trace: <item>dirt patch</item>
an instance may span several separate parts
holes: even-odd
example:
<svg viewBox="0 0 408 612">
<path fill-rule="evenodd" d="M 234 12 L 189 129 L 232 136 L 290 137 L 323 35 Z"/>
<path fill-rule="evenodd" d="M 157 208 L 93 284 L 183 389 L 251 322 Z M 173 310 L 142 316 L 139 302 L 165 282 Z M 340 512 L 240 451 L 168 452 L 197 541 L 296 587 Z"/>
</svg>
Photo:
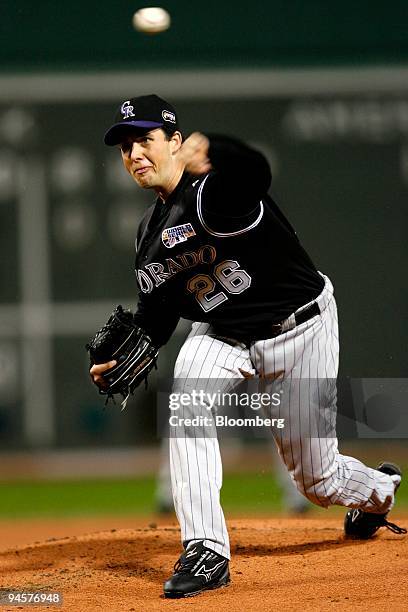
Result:
<svg viewBox="0 0 408 612">
<path fill-rule="evenodd" d="M 180 552 L 180 533 L 174 520 L 149 525 L 141 520 L 135 529 L 135 519 L 109 519 L 111 525 L 122 523 L 120 527 L 86 534 L 90 528 L 103 528 L 108 519 L 82 519 L 43 524 L 44 533 L 54 534 L 51 540 L 0 551 L 0 584 L 2 588 L 24 590 L 43 589 L 62 592 L 65 601 L 61 609 L 78 612 L 115 612 L 149 610 L 183 610 L 206 611 L 226 609 L 230 612 L 284 609 L 289 610 L 371 610 L 382 611 L 407 609 L 408 536 L 395 536 L 384 529 L 379 536 L 367 542 L 346 541 L 343 537 L 340 516 L 331 518 L 269 519 L 229 520 L 232 549 L 231 586 L 184 600 L 166 600 L 162 598 L 162 583 L 170 574 Z M 14 528 L 16 541 L 21 541 L 22 532 L 21 522 L 9 523 L 8 533 L 10 542 Z M 41 522 L 33 521 L 33 535 L 35 539 L 41 531 Z M 393 516 L 393 520 L 408 525 L 408 516 Z M 16 607 L 0 606 L 1 610 L 16 611 Z M 65 530 L 65 537 L 56 537 L 58 529 Z M 29 609 L 47 609 L 31 605 Z M 29 535 L 27 522 L 25 538 Z M 134 527 L 126 528 L 126 521 Z"/>
</svg>

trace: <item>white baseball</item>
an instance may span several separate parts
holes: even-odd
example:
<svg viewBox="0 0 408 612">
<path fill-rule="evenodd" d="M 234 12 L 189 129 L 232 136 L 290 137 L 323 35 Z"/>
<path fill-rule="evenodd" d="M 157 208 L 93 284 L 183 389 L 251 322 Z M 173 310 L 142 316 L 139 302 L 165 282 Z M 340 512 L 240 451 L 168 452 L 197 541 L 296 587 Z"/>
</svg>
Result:
<svg viewBox="0 0 408 612">
<path fill-rule="evenodd" d="M 137 10 L 134 15 L 132 20 L 134 28 L 139 31 L 152 34 L 162 32 L 169 28 L 171 21 L 169 13 L 164 9 L 160 7 L 148 7 Z"/>
</svg>

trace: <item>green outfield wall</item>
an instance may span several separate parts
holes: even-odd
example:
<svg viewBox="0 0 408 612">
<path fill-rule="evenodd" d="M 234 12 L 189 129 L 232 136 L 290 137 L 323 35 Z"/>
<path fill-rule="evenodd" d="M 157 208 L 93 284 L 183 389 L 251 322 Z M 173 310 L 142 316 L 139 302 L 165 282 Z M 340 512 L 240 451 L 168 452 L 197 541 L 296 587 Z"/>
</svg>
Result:
<svg viewBox="0 0 408 612">
<path fill-rule="evenodd" d="M 170 12 L 173 22 L 170 30 L 156 37 L 135 33 L 130 21 L 135 10 L 146 3 L 128 0 L 102 1 L 97 0 L 61 2 L 53 0 L 4 0 L 1 5 L 0 36 L 1 41 L 0 70 L 51 69 L 126 69 L 130 68 L 243 66 L 363 64 L 384 63 L 400 63 L 408 60 L 408 36 L 407 32 L 408 4 L 403 0 L 390 3 L 362 0 L 358 2 L 345 1 L 303 0 L 280 1 L 207 0 L 204 4 L 187 0 L 165 1 L 158 3 Z"/>
</svg>

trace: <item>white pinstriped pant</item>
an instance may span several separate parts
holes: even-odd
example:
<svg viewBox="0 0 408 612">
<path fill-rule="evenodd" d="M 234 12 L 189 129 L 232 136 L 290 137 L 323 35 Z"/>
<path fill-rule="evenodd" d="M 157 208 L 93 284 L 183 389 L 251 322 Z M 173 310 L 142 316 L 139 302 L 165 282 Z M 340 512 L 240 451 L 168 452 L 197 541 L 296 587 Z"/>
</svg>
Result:
<svg viewBox="0 0 408 612">
<path fill-rule="evenodd" d="M 243 371 L 255 376 L 263 375 L 267 377 L 278 375 L 284 390 L 286 400 L 279 407 L 275 416 L 285 419 L 285 428 L 273 430 L 279 453 L 299 491 L 315 504 L 325 507 L 334 504 L 376 512 L 387 512 L 394 503 L 394 484 L 396 479 L 366 466 L 356 459 L 342 455 L 338 451 L 335 427 L 326 435 L 317 434 L 313 436 L 316 415 L 323 415 L 322 422 L 332 424 L 336 413 L 336 395 L 334 382 L 337 376 L 339 347 L 338 340 L 337 309 L 330 280 L 325 276 L 325 286 L 317 301 L 321 314 L 275 338 L 253 342 L 249 348 L 238 342 L 225 342 L 221 337 L 211 333 L 211 326 L 206 323 L 194 323 L 176 361 L 173 392 L 187 392 L 194 388 L 197 379 L 217 380 L 217 391 L 231 392 L 243 378 Z M 220 503 L 220 491 L 222 484 L 222 465 L 215 427 L 196 429 L 194 436 L 170 435 L 170 462 L 174 503 L 181 530 L 182 541 L 204 540 L 205 546 L 226 557 L 230 557 L 229 540 L 223 512 Z M 208 406 L 182 408 L 184 417 L 208 413 Z"/>
</svg>

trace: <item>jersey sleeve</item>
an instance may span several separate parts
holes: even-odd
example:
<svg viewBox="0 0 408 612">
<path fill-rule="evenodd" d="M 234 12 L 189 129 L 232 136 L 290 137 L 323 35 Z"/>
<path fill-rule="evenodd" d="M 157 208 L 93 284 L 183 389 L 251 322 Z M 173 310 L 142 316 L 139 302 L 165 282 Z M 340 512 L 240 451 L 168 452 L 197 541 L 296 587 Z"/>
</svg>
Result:
<svg viewBox="0 0 408 612">
<path fill-rule="evenodd" d="M 272 179 L 270 167 L 264 155 L 237 139 L 222 135 L 215 135 L 207 134 L 210 141 L 209 156 L 213 169 L 206 182 L 206 188 L 203 200 L 203 211 L 221 216 L 244 216 L 249 214 L 260 205 L 260 200 L 267 194 Z"/>
<path fill-rule="evenodd" d="M 160 304 L 155 304 L 150 300 L 140 291 L 137 310 L 134 316 L 134 322 L 145 330 L 150 336 L 153 342 L 158 348 L 167 343 L 174 331 L 178 323 L 180 317 L 175 311 L 166 304 L 160 302 Z"/>
</svg>

